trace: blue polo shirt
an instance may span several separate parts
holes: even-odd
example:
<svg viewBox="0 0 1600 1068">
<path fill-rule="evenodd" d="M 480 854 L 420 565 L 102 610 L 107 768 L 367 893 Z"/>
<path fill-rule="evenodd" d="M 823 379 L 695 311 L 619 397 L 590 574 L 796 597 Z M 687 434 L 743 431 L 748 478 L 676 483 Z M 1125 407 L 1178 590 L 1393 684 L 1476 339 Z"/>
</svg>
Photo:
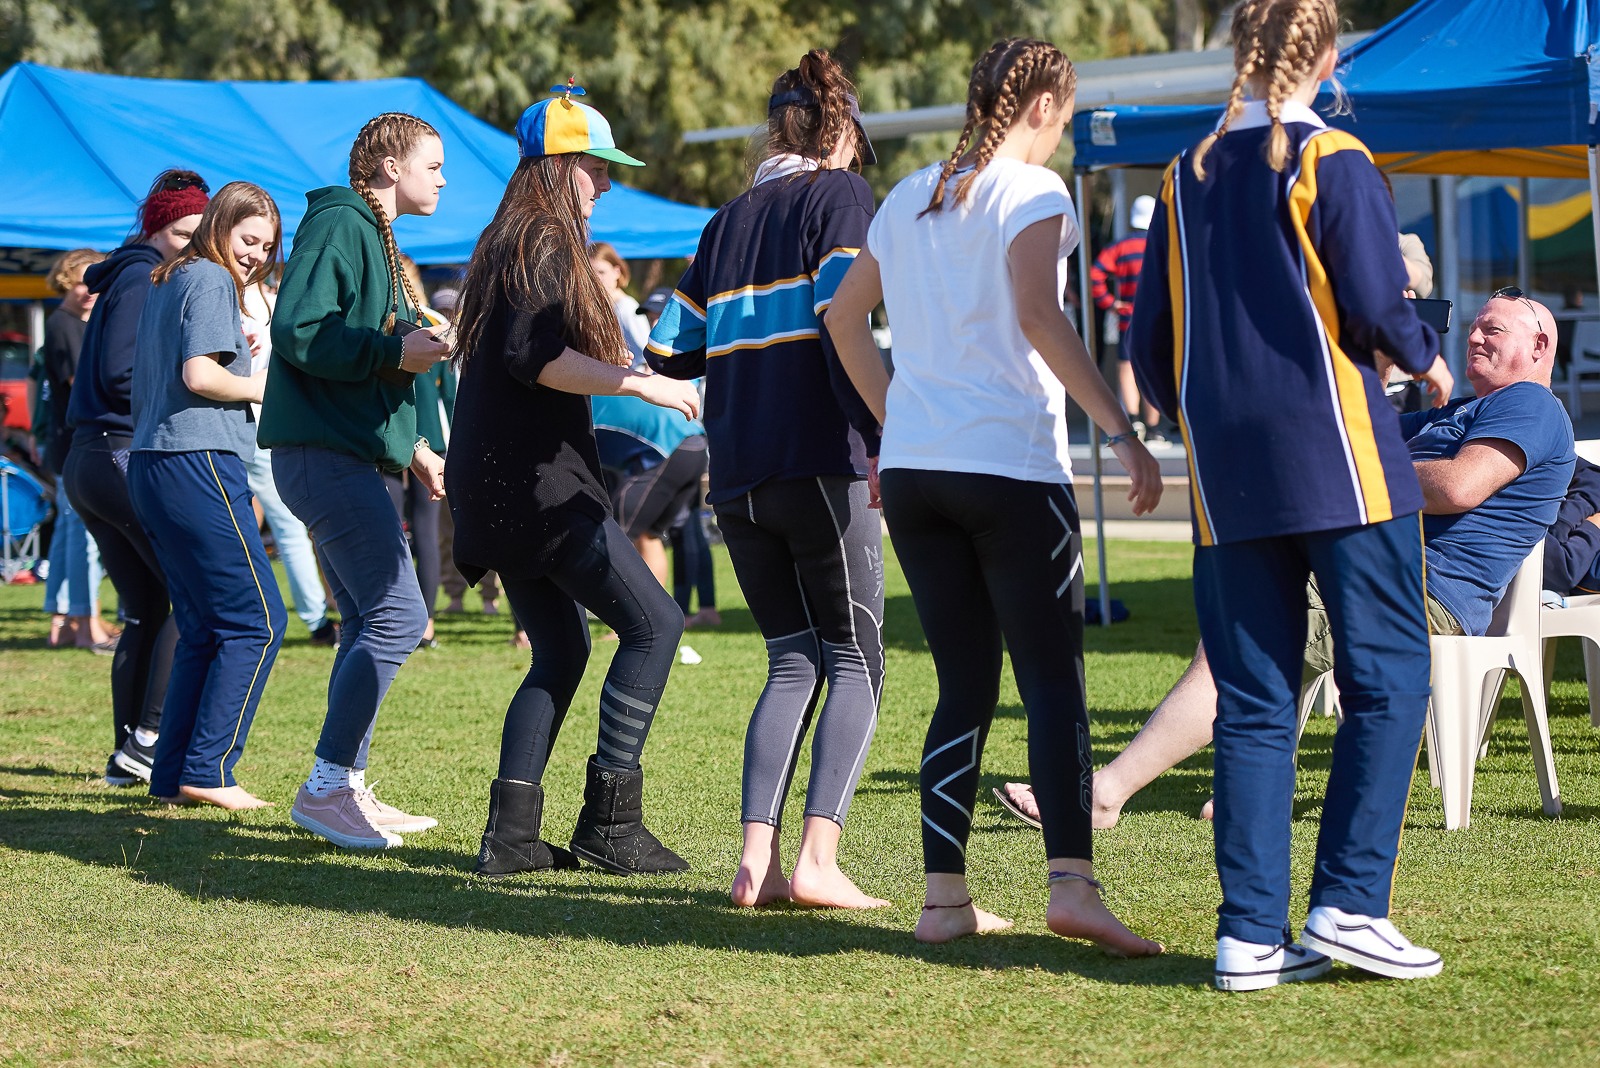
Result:
<svg viewBox="0 0 1600 1068">
<path fill-rule="evenodd" d="M 1524 473 L 1475 508 L 1455 515 L 1423 515 L 1428 591 L 1453 614 L 1468 635 L 1484 635 L 1500 597 L 1524 559 L 1556 520 L 1574 470 L 1573 430 L 1565 408 L 1546 387 L 1534 382 L 1516 382 L 1481 398 L 1453 402 L 1445 407 L 1401 416 L 1401 429 L 1414 462 L 1453 458 L 1468 441 L 1497 437 L 1519 446 L 1527 459 Z"/>
</svg>

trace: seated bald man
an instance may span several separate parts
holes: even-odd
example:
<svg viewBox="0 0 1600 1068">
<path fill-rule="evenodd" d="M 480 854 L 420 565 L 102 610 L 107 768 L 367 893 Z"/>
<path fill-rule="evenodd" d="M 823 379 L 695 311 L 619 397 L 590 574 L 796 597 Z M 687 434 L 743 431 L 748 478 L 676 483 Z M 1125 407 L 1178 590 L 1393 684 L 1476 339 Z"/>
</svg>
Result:
<svg viewBox="0 0 1600 1068">
<path fill-rule="evenodd" d="M 1574 471 L 1573 430 L 1565 409 L 1549 390 L 1557 338 L 1557 327 L 1548 309 L 1510 287 L 1497 291 L 1480 310 L 1469 332 L 1466 374 L 1475 394 L 1435 409 L 1401 416 L 1401 426 L 1424 493 L 1423 524 L 1430 633 L 1483 635 L 1499 598 L 1527 555 L 1555 523 Z M 1217 696 L 1201 647 L 1193 663 L 1128 748 L 1094 776 L 1094 826 L 1112 827 L 1127 799 L 1159 775 L 1209 743 Z M 1331 670 L 1333 659 L 1326 614 L 1312 586 L 1306 660 L 1309 674 Z M 1032 823 L 1038 811 L 1026 784 L 1008 783 L 997 795 L 1007 809 Z"/>
</svg>

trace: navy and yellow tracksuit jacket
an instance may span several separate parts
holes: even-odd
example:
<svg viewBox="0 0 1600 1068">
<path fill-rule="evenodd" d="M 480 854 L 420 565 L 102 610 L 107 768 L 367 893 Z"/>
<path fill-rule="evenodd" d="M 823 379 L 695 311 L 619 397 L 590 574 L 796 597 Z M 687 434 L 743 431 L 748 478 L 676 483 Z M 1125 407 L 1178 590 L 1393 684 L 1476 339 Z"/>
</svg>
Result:
<svg viewBox="0 0 1600 1068">
<path fill-rule="evenodd" d="M 1308 107 L 1285 105 L 1290 161 L 1281 174 L 1267 166 L 1264 151 L 1270 131 L 1263 105 L 1254 102 L 1204 158 L 1205 179 L 1194 177 L 1191 148 L 1169 165 L 1148 238 L 1131 328 L 1131 355 L 1142 393 L 1181 427 L 1189 459 L 1192 507 L 1197 543 L 1207 545 L 1376 523 L 1421 510 L 1424 500 L 1394 411 L 1386 400 L 1371 354 L 1380 350 L 1410 373 L 1426 371 L 1439 351 L 1439 340 L 1402 295 L 1408 278 L 1397 246 L 1394 205 L 1366 148 L 1348 133 L 1327 128 Z"/>
<path fill-rule="evenodd" d="M 710 505 L 733 500 L 769 479 L 866 474 L 868 456 L 876 456 L 879 432 L 875 417 L 850 383 L 821 319 L 841 280 L 865 243 L 873 202 L 870 186 L 860 176 L 842 169 L 784 175 L 763 181 L 722 207 L 703 231 L 695 258 L 652 331 L 645 357 L 656 371 L 679 379 L 705 378 L 704 423 L 710 451 Z"/>
</svg>

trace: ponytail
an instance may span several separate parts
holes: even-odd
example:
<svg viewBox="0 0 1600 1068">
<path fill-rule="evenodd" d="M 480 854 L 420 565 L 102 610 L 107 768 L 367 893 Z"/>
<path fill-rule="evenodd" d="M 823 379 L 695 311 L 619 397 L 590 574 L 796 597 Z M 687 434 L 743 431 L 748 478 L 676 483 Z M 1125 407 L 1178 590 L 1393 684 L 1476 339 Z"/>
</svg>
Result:
<svg viewBox="0 0 1600 1068">
<path fill-rule="evenodd" d="M 842 66 L 825 50 L 813 49 L 802 56 L 796 68 L 786 71 L 775 80 L 772 89 L 772 98 L 789 97 L 787 102 L 769 108 L 764 144 L 757 140 L 758 149 L 751 156 L 748 180 L 753 181 L 760 164 L 777 155 L 795 155 L 821 163 L 831 155 L 853 122 L 854 88 Z M 820 171 L 812 171 L 809 180 L 815 181 Z"/>
</svg>

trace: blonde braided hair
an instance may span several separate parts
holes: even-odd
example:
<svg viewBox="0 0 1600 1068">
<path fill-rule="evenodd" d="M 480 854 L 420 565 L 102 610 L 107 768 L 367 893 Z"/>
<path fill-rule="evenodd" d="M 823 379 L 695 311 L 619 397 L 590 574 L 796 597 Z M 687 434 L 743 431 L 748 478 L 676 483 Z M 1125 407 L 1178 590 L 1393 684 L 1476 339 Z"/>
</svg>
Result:
<svg viewBox="0 0 1600 1068">
<path fill-rule="evenodd" d="M 1031 38 L 1014 37 L 997 42 L 975 63 L 970 80 L 965 122 L 953 153 L 942 165 L 940 177 L 927 207 L 917 217 L 943 210 L 947 182 L 954 175 L 978 125 L 984 124 L 984 133 L 975 154 L 975 166 L 972 173 L 962 178 L 955 189 L 954 205 L 965 201 L 972 183 L 992 159 L 1019 114 L 1043 92 L 1053 93 L 1060 108 L 1075 91 L 1076 73 L 1069 59 L 1051 43 Z"/>
<path fill-rule="evenodd" d="M 351 188 L 364 198 L 375 216 L 391 280 L 391 307 L 382 327 L 385 333 L 392 329 L 398 314 L 402 287 L 409 306 L 415 310 L 423 304 L 400 266 L 398 249 L 386 211 L 370 187 L 370 180 L 376 176 L 385 159 L 391 157 L 402 162 L 408 158 L 422 140 L 430 136 L 438 138 L 438 132 L 426 121 L 406 113 L 383 113 L 370 120 L 363 126 L 350 150 L 348 174 Z"/>
<path fill-rule="evenodd" d="M 1282 172 L 1288 163 L 1289 139 L 1280 117 L 1282 104 L 1298 85 L 1315 72 L 1317 63 L 1336 40 L 1338 25 L 1336 0 L 1246 0 L 1234 11 L 1232 37 L 1237 72 L 1221 125 L 1195 147 L 1192 168 L 1197 179 L 1205 179 L 1204 157 L 1244 109 L 1246 91 L 1252 79 L 1265 78 L 1265 105 L 1272 124 L 1265 159 L 1274 171 Z"/>
</svg>

